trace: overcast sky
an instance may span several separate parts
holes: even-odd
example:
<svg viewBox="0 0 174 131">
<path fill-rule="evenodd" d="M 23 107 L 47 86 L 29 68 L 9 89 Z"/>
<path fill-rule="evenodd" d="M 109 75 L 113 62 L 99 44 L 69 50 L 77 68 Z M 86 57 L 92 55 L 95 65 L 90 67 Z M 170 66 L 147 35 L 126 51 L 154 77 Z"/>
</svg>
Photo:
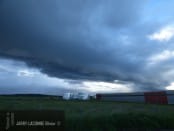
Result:
<svg viewBox="0 0 174 131">
<path fill-rule="evenodd" d="M 69 92 L 86 91 L 91 93 L 102 92 L 129 92 L 138 91 L 165 90 L 174 89 L 174 17 L 173 0 L 0 0 L 0 94 L 25 93 L 60 94 L 69 91 Z"/>
</svg>

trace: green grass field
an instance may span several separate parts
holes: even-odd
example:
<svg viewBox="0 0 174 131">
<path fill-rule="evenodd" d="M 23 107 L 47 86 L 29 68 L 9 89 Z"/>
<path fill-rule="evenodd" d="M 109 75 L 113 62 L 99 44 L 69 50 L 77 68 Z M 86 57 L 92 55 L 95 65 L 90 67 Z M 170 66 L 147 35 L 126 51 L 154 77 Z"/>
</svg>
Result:
<svg viewBox="0 0 174 131">
<path fill-rule="evenodd" d="M 57 100 L 56 98 L 44 97 L 22 97 L 4 96 L 0 96 L 0 110 L 8 109 L 19 110 L 53 110 L 51 109 L 58 110 L 65 110 L 66 128 L 67 131 L 113 131 L 124 128 L 129 129 L 140 129 L 140 128 L 152 130 L 157 129 L 174 129 L 174 105 L 152 105 L 148 104 L 130 103 L 117 102 L 87 101 L 67 101 Z"/>
</svg>

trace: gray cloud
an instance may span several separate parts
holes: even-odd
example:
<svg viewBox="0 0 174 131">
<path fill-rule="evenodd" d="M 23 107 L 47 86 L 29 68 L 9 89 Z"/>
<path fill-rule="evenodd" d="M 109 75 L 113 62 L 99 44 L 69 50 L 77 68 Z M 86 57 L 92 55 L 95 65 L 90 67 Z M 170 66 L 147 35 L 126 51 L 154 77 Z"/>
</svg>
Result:
<svg viewBox="0 0 174 131">
<path fill-rule="evenodd" d="M 162 75 L 166 70 L 162 71 L 160 75 L 157 76 L 152 73 L 159 74 L 157 69 L 153 71 L 149 68 L 146 67 L 148 57 L 160 51 L 165 48 L 163 44 L 157 47 L 151 45 L 153 44 L 157 45 L 157 43 L 147 40 L 146 35 L 152 32 L 162 25 L 160 22 L 154 25 L 153 22 L 143 23 L 142 8 L 144 7 L 145 1 L 134 0 L 132 1 L 122 0 L 118 1 L 112 0 L 90 0 L 86 1 L 80 0 L 72 1 L 74 0 L 60 0 L 58 1 L 54 0 L 50 1 L 44 0 L 33 0 L 27 1 L 19 0 L 15 1 L 5 0 L 0 3 L 0 56 L 12 59 L 20 60 L 26 62 L 29 67 L 34 67 L 39 69 L 46 74 L 53 77 L 64 78 L 78 80 L 111 81 L 118 80 L 136 83 L 137 88 L 150 88 L 150 89 L 162 87 L 170 82 L 163 79 Z"/>
</svg>

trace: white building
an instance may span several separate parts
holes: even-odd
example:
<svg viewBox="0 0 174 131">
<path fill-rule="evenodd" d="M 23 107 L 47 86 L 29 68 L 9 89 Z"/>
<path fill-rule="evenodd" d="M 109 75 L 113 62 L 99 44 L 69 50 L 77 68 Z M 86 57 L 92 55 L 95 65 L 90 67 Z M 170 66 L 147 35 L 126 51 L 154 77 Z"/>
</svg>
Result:
<svg viewBox="0 0 174 131">
<path fill-rule="evenodd" d="M 72 99 L 73 95 L 72 93 L 64 93 L 63 98 L 64 100 L 68 100 Z"/>
<path fill-rule="evenodd" d="M 65 100 L 89 100 L 90 98 L 89 94 L 85 93 L 78 92 L 80 93 L 64 93 L 63 98 Z"/>
</svg>

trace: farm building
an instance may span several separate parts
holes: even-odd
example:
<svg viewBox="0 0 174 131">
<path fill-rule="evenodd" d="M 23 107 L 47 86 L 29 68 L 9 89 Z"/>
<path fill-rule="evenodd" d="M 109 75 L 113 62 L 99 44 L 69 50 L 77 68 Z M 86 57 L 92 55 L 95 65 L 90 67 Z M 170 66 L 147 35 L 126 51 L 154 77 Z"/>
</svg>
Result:
<svg viewBox="0 0 174 131">
<path fill-rule="evenodd" d="M 114 93 L 108 94 L 110 93 L 106 94 L 96 94 L 96 99 L 98 100 L 111 101 L 128 102 L 138 102 L 143 103 L 160 104 L 174 104 L 174 90 L 170 90 L 168 91 L 164 91 L 148 92 L 143 92 L 127 93 Z"/>
<path fill-rule="evenodd" d="M 65 100 L 89 100 L 90 98 L 90 97 L 87 93 L 83 93 L 79 92 L 80 93 L 64 93 L 63 98 Z"/>
</svg>

